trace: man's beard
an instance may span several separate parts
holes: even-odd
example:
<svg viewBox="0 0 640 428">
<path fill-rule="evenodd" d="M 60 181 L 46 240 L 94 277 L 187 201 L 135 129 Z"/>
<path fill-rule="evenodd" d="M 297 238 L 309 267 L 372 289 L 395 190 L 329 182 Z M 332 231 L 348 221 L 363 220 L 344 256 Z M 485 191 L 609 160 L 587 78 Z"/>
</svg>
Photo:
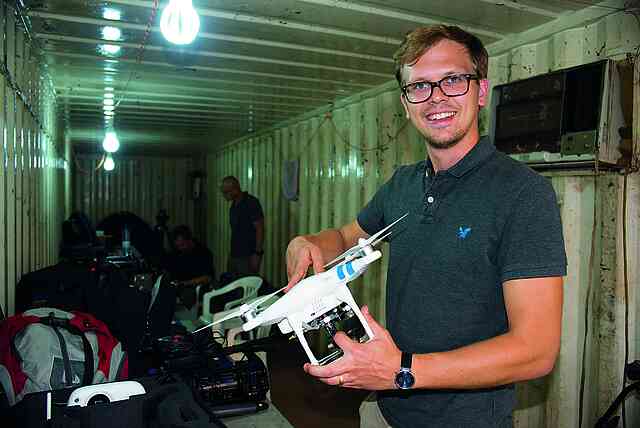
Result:
<svg viewBox="0 0 640 428">
<path fill-rule="evenodd" d="M 438 140 L 428 137 L 430 136 L 425 136 L 425 141 L 427 145 L 433 148 L 438 149 L 447 149 L 452 147 L 459 143 L 466 134 L 462 129 L 455 134 L 451 137 L 444 140 L 440 139 Z"/>
</svg>

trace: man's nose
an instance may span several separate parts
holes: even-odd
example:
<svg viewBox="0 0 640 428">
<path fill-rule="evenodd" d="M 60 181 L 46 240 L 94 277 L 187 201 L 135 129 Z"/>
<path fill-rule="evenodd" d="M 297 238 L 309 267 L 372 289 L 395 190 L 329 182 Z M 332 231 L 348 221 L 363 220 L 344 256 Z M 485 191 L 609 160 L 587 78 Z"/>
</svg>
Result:
<svg viewBox="0 0 640 428">
<path fill-rule="evenodd" d="M 430 98 L 429 101 L 433 103 L 438 103 L 448 98 L 439 86 L 437 86 L 432 88 L 432 93 Z"/>
</svg>

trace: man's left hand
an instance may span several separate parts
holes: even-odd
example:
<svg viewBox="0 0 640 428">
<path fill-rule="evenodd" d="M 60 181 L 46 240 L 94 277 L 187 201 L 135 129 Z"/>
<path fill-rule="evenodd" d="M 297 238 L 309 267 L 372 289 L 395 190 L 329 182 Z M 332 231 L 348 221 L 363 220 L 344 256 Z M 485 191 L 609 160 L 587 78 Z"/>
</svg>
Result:
<svg viewBox="0 0 640 428">
<path fill-rule="evenodd" d="M 368 308 L 364 305 L 362 312 L 374 335 L 374 339 L 362 344 L 352 340 L 344 332 L 338 332 L 334 337 L 334 342 L 343 350 L 344 355 L 336 361 L 326 366 L 316 366 L 308 363 L 304 365 L 304 370 L 324 383 L 338 386 L 370 390 L 395 389 L 394 378 L 400 366 L 401 353 L 387 329 L 383 328 L 370 314 Z"/>
</svg>

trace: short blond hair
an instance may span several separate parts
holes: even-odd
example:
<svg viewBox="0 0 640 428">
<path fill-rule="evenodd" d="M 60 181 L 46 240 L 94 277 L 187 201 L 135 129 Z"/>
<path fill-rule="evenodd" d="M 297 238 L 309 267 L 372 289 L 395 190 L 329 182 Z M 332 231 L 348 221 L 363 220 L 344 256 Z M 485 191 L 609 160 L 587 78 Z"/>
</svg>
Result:
<svg viewBox="0 0 640 428">
<path fill-rule="evenodd" d="M 443 40 L 450 40 L 459 43 L 464 46 L 470 56 L 475 68 L 475 72 L 481 80 L 486 78 L 488 70 L 488 53 L 479 38 L 456 26 L 438 25 L 420 27 L 407 34 L 403 42 L 394 55 L 395 67 L 395 76 L 401 87 L 403 85 L 402 76 L 402 70 L 404 66 L 416 63 L 423 54 L 439 42 Z"/>
</svg>

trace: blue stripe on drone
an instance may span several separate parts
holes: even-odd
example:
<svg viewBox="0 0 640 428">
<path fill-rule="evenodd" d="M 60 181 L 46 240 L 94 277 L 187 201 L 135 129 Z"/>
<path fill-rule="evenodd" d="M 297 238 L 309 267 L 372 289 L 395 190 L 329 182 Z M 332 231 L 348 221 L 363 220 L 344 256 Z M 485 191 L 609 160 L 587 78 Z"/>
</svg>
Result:
<svg viewBox="0 0 640 428">
<path fill-rule="evenodd" d="M 352 263 L 350 260 L 346 265 L 346 269 L 348 274 L 351 276 L 355 274 L 355 270 L 353 268 Z"/>
<path fill-rule="evenodd" d="M 346 278 L 345 274 L 343 270 L 343 265 L 340 265 L 337 267 L 337 271 L 338 277 L 340 280 L 344 280 Z"/>
</svg>

